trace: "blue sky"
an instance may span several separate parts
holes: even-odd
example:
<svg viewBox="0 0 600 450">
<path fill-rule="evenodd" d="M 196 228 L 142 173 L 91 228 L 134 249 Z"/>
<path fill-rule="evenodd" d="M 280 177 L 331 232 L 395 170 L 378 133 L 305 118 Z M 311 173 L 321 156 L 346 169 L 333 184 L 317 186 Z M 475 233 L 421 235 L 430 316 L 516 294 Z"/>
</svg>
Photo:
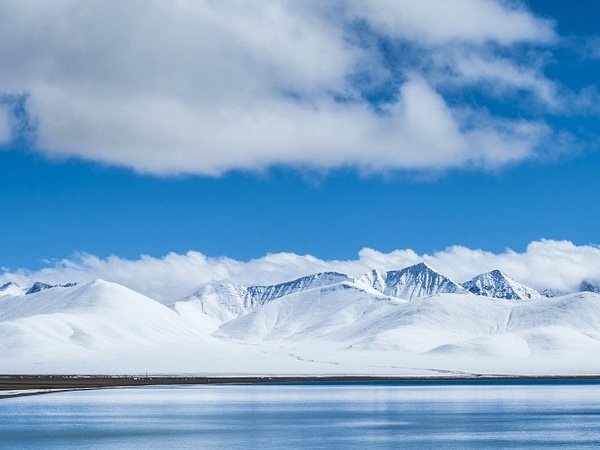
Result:
<svg viewBox="0 0 600 450">
<path fill-rule="evenodd" d="M 35 269 L 47 264 L 47 260 L 67 258 L 78 252 L 136 259 L 142 253 L 156 256 L 193 249 L 215 256 L 226 255 L 243 261 L 274 252 L 308 253 L 324 259 L 352 259 L 361 248 L 370 247 L 385 252 L 408 248 L 427 254 L 454 245 L 500 252 L 508 247 L 522 252 L 532 240 L 547 239 L 568 240 L 580 245 L 600 243 L 600 153 L 598 152 L 599 111 L 595 89 L 600 78 L 600 37 L 595 36 L 600 7 L 593 1 L 527 1 L 529 10 L 517 9 L 533 22 L 514 29 L 525 38 L 486 37 L 485 45 L 468 37 L 457 46 L 454 39 L 421 33 L 400 38 L 381 24 L 375 11 L 360 12 L 359 23 L 368 23 L 361 45 L 370 49 L 356 57 L 374 64 L 370 58 L 378 57 L 377 70 L 344 72 L 340 79 L 336 66 L 306 70 L 302 79 L 291 77 L 287 72 L 311 66 L 311 48 L 298 50 L 307 60 L 276 60 L 283 73 L 264 85 L 291 86 L 282 104 L 280 96 L 266 102 L 276 112 L 296 118 L 298 126 L 287 130 L 289 124 L 274 124 L 272 136 L 255 133 L 255 128 L 239 128 L 240 138 L 230 136 L 235 128 L 226 128 L 211 136 L 209 125 L 195 125 L 194 120 L 212 112 L 196 109 L 193 103 L 171 109 L 171 100 L 178 97 L 177 85 L 169 86 L 169 100 L 141 108 L 152 112 L 142 123 L 128 122 L 128 114 L 138 114 L 137 103 L 116 103 L 115 110 L 106 112 L 104 98 L 87 97 L 89 85 L 120 101 L 123 89 L 136 90 L 123 81 L 136 73 L 111 77 L 111 49 L 96 49 L 95 42 L 87 42 L 100 61 L 101 82 L 92 80 L 93 66 L 67 53 L 79 50 L 66 45 L 66 57 L 50 44 L 42 49 L 19 46 L 43 37 L 32 34 L 1 45 L 2 62 L 6 63 L 13 53 L 32 51 L 29 64 L 18 67 L 23 79 L 30 79 L 28 71 L 42 67 L 40 78 L 21 82 L 17 72 L 0 81 L 12 129 L 0 155 L 0 267 Z M 425 115 L 428 105 L 438 109 L 441 98 L 456 118 L 468 107 L 456 148 L 443 146 L 420 158 L 421 136 L 410 141 L 412 129 L 399 135 L 395 129 L 406 127 L 401 121 L 393 128 L 364 112 L 363 106 L 386 109 L 389 101 L 424 98 Z M 449 62 L 440 62 L 441 55 L 465 53 L 468 61 L 503 62 L 518 75 L 508 80 L 485 79 L 466 71 L 445 79 Z M 363 132 L 367 135 L 381 128 L 386 138 L 369 140 L 346 153 L 344 135 L 372 119 L 373 127 Z M 188 72 L 184 56 L 160 70 L 170 73 L 163 79 L 174 84 Z M 246 77 L 242 83 L 254 99 L 262 92 L 272 92 L 256 85 L 264 82 L 263 66 L 257 63 L 254 72 L 259 74 L 250 84 Z M 202 100 L 213 99 L 216 110 L 239 99 L 214 87 Z M 293 106 L 310 100 L 315 111 L 326 111 L 316 120 Z M 139 98 L 153 98 L 155 81 L 140 87 Z M 498 132 L 485 141 L 463 129 Z M 158 126 L 176 116 L 177 122 L 153 135 L 153 119 Z M 331 50 L 335 64 L 348 64 L 346 54 Z M 26 101 L 27 120 L 18 114 L 16 98 Z M 231 89 L 238 87 L 237 71 L 227 72 Z M 417 55 L 423 45 L 436 57 L 429 60 Z M 195 145 L 206 136 L 211 149 L 199 151 Z M 330 120 L 331 136 L 314 127 Z M 356 105 L 356 110 L 337 111 L 340 104 Z M 66 104 L 60 99 L 82 98 L 82 103 Z M 287 143 L 306 137 L 303 148 Z M 209 130 L 195 137 L 197 126 Z M 404 159 L 389 155 L 405 151 Z M 54 58 L 48 63 L 42 56 L 47 53 Z M 471 149 L 464 155 L 460 145 Z"/>
</svg>

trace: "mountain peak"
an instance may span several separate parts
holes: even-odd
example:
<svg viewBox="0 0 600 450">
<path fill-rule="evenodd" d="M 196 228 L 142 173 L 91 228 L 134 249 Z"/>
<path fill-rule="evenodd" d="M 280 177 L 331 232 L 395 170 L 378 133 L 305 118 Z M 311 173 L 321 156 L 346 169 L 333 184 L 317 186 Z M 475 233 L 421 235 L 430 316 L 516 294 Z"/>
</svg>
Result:
<svg viewBox="0 0 600 450">
<path fill-rule="evenodd" d="M 23 293 L 23 288 L 21 288 L 17 283 L 10 281 L 0 286 L 0 296 L 15 296 L 22 295 Z"/>
<path fill-rule="evenodd" d="M 539 292 L 516 281 L 497 269 L 488 272 L 480 274 L 476 276 L 472 279 L 462 284 L 466 290 L 474 294 L 501 299 L 514 300 L 523 300 L 540 299 L 543 297 Z"/>
<path fill-rule="evenodd" d="M 25 293 L 25 295 L 28 295 L 33 294 L 52 287 L 52 285 L 43 282 L 37 281 L 31 286 L 29 288 Z"/>
<path fill-rule="evenodd" d="M 416 298 L 426 297 L 437 294 L 444 293 L 465 293 L 464 289 L 459 285 L 447 277 L 436 271 L 424 262 L 420 262 L 403 269 L 380 273 L 375 271 L 365 277 L 364 280 L 370 280 L 372 287 L 386 295 L 409 300 Z"/>
<path fill-rule="evenodd" d="M 437 272 L 436 270 L 423 261 L 420 262 L 404 268 L 403 270 L 419 271 L 428 270 L 432 271 Z"/>
</svg>

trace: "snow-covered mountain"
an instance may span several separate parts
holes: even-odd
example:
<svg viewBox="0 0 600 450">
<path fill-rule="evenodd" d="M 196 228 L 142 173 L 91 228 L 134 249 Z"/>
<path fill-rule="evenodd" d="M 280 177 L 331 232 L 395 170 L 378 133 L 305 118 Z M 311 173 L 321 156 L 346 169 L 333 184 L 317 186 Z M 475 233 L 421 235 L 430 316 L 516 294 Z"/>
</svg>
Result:
<svg viewBox="0 0 600 450">
<path fill-rule="evenodd" d="M 250 294 L 255 298 L 259 304 L 263 304 L 278 298 L 294 293 L 336 284 L 341 282 L 354 280 L 346 274 L 335 272 L 323 272 L 310 275 L 291 281 L 269 286 L 255 286 L 248 288 Z"/>
<path fill-rule="evenodd" d="M 254 311 L 263 304 L 274 300 L 295 293 L 322 287 L 345 281 L 354 281 L 348 275 L 335 272 L 324 272 L 309 275 L 287 282 L 272 285 L 247 287 L 233 284 L 210 284 L 206 285 L 188 297 L 175 303 L 174 307 L 178 310 L 185 309 L 190 313 L 194 310 L 202 312 L 220 323 L 224 323 L 232 319 Z"/>
<path fill-rule="evenodd" d="M 55 284 L 51 284 L 38 281 L 29 287 L 25 293 L 27 295 L 33 294 L 39 292 L 43 290 L 50 289 L 58 287 L 65 288 L 76 286 L 77 283 Z"/>
<path fill-rule="evenodd" d="M 340 296 L 340 289 L 323 288 L 318 296 L 308 296 L 303 292 L 266 305 L 255 312 L 228 322 L 216 332 L 216 336 L 255 344 L 262 341 L 276 341 L 278 345 L 302 346 L 315 341 L 315 347 L 337 344 L 338 348 L 352 349 L 373 352 L 398 352 L 402 354 L 429 353 L 459 356 L 470 355 L 493 357 L 525 358 L 532 356 L 565 354 L 571 351 L 580 353 L 583 348 L 600 350 L 600 295 L 589 293 L 574 294 L 541 302 L 501 302 L 488 297 L 463 294 L 441 294 L 430 297 L 425 301 L 402 301 L 390 298 L 369 296 L 366 292 L 352 289 Z"/>
<path fill-rule="evenodd" d="M 204 314 L 213 319 L 216 323 L 221 324 L 256 311 L 264 305 L 278 299 L 309 291 L 314 296 L 320 295 L 318 289 L 342 284 L 344 289 L 349 290 L 364 291 L 375 297 L 392 297 L 408 300 L 426 297 L 442 293 L 467 293 L 461 286 L 423 263 L 397 271 L 383 272 L 374 270 L 359 279 L 337 272 L 326 272 L 313 274 L 291 281 L 273 285 L 243 286 L 232 284 L 210 284 L 203 287 L 190 296 L 174 304 L 174 308 L 179 311 L 185 310 L 189 314 Z"/>
<path fill-rule="evenodd" d="M 461 286 L 422 262 L 418 264 L 395 271 L 382 272 L 374 270 L 361 279 L 366 282 L 378 291 L 386 295 L 408 300 L 430 296 L 445 293 L 467 293 Z"/>
<path fill-rule="evenodd" d="M 499 270 L 493 270 L 493 271 L 477 275 L 472 279 L 462 284 L 466 290 L 474 294 L 501 299 L 514 300 L 538 300 L 544 297 L 537 291 L 521 284 L 509 277 Z"/>
<path fill-rule="evenodd" d="M 308 339 L 335 333 L 342 330 L 344 326 L 359 319 L 364 320 L 371 311 L 377 308 L 404 303 L 408 301 L 389 297 L 370 289 L 366 290 L 357 285 L 353 280 L 349 280 L 307 290 L 300 290 L 264 304 L 254 312 L 230 321 L 220 328 L 216 335 L 224 337 L 234 337 L 240 339 L 274 338 L 283 339 L 292 338 L 297 339 L 301 337 Z"/>
<path fill-rule="evenodd" d="M 5 296 L 14 296 L 23 295 L 25 291 L 24 289 L 17 284 L 13 282 L 8 282 L 0 286 L 0 297 Z"/>
<path fill-rule="evenodd" d="M 32 294 L 48 289 L 59 287 L 65 288 L 74 286 L 78 283 L 54 284 L 50 284 L 38 281 L 27 288 L 24 288 L 14 282 L 8 282 L 0 286 L 0 296 L 11 296 L 28 295 Z"/>
<path fill-rule="evenodd" d="M 166 305 L 121 285 L 100 280 L 78 286 L 45 288 L 25 295 L 25 290 L 8 283 L 0 288 L 12 293 L 0 296 L 0 373 L 21 372 L 130 372 L 260 374 L 307 373 L 416 374 L 454 373 L 473 371 L 480 373 L 600 373 L 600 294 L 585 292 L 534 301 L 504 301 L 498 300 L 534 298 L 532 291 L 498 272 L 482 275 L 465 284 L 474 294 L 422 263 L 399 271 L 373 272 L 359 279 L 337 272 L 317 273 L 288 282 L 267 286 L 207 285 L 188 298 Z"/>
</svg>

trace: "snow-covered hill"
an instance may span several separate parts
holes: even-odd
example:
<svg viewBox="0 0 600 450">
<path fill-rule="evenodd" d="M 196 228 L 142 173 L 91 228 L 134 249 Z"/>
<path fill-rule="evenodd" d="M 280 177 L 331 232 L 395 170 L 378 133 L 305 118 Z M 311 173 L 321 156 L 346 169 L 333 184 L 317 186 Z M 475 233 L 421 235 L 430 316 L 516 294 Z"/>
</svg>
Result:
<svg viewBox="0 0 600 450">
<path fill-rule="evenodd" d="M 473 294 L 502 299 L 515 300 L 524 300 L 541 299 L 544 297 L 537 291 L 521 284 L 509 277 L 499 270 L 492 271 L 478 275 L 469 281 L 462 284 L 465 289 Z"/>
<path fill-rule="evenodd" d="M 34 292 L 11 284 L 0 287 L 0 337 L 0 373 L 29 372 L 174 372 L 258 374 L 359 373 L 367 374 L 506 373 L 599 373 L 600 365 L 600 295 L 587 291 L 548 299 L 497 271 L 478 276 L 464 285 L 469 291 L 422 263 L 399 271 L 373 272 L 359 279 L 337 272 L 319 273 L 271 286 L 206 285 L 185 299 L 166 305 L 123 286 L 100 280 L 76 286 L 54 286 Z"/>
<path fill-rule="evenodd" d="M 193 336 L 193 332 L 183 325 L 181 319 L 174 311 L 155 301 L 121 285 L 100 280 L 79 286 L 48 289 L 22 296 L 4 297 L 0 300 L 0 352 L 7 353 L 28 351 L 33 355 L 49 349 L 69 357 L 71 352 L 80 353 L 84 351 L 110 351 L 116 348 Z"/>
</svg>

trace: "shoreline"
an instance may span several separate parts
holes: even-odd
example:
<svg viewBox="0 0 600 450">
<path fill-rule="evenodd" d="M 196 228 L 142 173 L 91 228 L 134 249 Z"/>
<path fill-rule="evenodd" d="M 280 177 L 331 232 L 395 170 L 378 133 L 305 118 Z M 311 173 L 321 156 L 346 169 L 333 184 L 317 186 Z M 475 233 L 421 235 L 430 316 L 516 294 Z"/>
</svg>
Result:
<svg viewBox="0 0 600 450">
<path fill-rule="evenodd" d="M 0 399 L 57 392 L 107 388 L 151 386 L 195 385 L 292 384 L 335 383 L 381 383 L 416 384 L 475 384 L 496 383 L 500 384 L 543 383 L 551 384 L 571 381 L 579 383 L 600 383 L 600 375 L 490 375 L 475 374 L 471 375 L 393 376 L 363 375 L 313 375 L 213 376 L 150 375 L 146 376 L 126 375 L 0 375 Z M 6 391 L 19 391 L 12 394 Z"/>
</svg>

